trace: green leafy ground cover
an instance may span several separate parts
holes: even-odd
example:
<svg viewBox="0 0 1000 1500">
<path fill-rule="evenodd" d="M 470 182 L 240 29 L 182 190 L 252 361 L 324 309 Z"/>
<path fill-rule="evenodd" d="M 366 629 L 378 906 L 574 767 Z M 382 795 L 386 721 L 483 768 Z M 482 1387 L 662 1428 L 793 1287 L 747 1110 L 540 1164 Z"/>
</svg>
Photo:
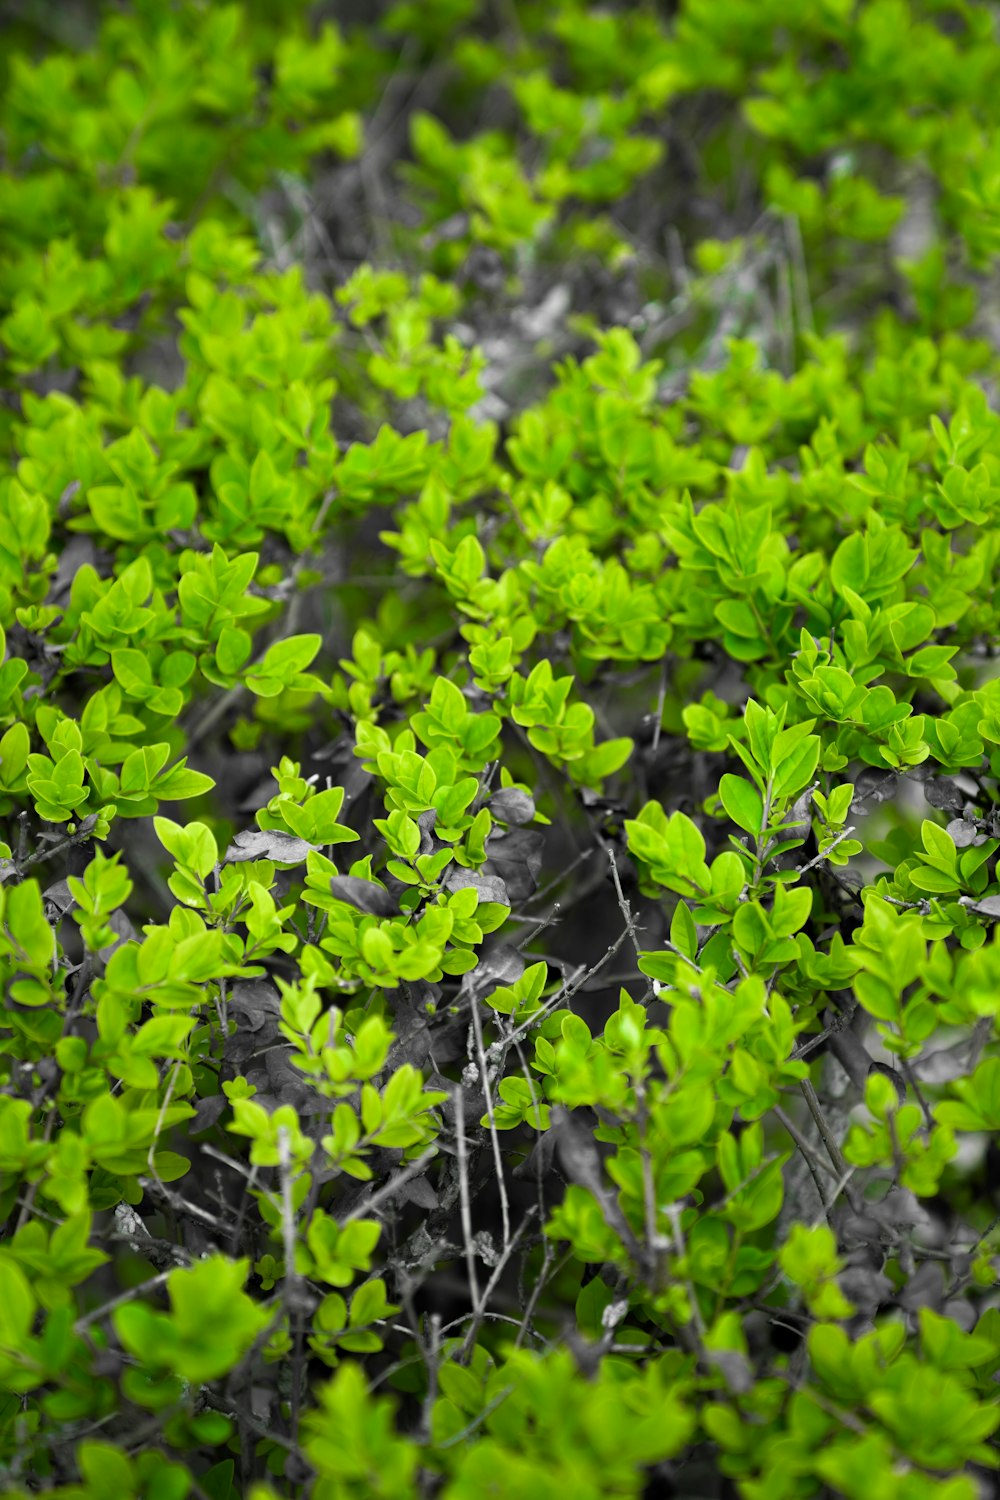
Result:
<svg viewBox="0 0 1000 1500">
<path fill-rule="evenodd" d="M 103 8 L 0 3 L 0 662 L 0 1483 L 5 1494 L 79 1500 L 702 1498 L 972 1500 L 995 1493 L 1000 1359 L 1000 876 L 1000 419 L 996 413 L 1000 162 L 998 6 L 963 0 L 683 0 L 678 5 L 466 0 L 355 6 L 144 0 Z"/>
</svg>

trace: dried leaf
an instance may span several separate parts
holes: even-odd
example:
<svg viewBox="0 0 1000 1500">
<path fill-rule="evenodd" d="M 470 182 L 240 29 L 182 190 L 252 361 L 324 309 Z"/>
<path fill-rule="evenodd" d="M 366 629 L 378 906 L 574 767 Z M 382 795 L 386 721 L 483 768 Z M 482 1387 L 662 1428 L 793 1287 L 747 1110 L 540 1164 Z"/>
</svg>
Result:
<svg viewBox="0 0 1000 1500">
<path fill-rule="evenodd" d="M 250 1030 L 259 1031 L 267 1021 L 277 1021 L 280 1017 L 280 1000 L 276 989 L 269 981 L 258 979 L 241 981 L 233 985 L 228 1002 L 229 1010 L 244 1018 Z"/>
<path fill-rule="evenodd" d="M 201 1134 L 216 1124 L 228 1105 L 228 1101 L 225 1095 L 221 1093 L 203 1098 L 198 1101 L 194 1118 L 190 1123 L 188 1128 L 192 1134 Z"/>
<path fill-rule="evenodd" d="M 280 1104 L 292 1104 L 300 1114 L 306 1115 L 329 1110 L 329 1105 L 320 1097 L 301 1071 L 292 1066 L 290 1047 L 272 1047 L 265 1054 L 265 1064 L 269 1085 L 269 1091 L 277 1096 Z"/>
<path fill-rule="evenodd" d="M 896 788 L 898 780 L 897 772 L 885 771 L 869 767 L 860 772 L 855 782 L 855 790 L 851 808 L 852 812 L 862 809 L 865 805 L 878 804 L 892 796 Z"/>
<path fill-rule="evenodd" d="M 839 1274 L 838 1283 L 842 1292 L 860 1313 L 871 1316 L 883 1302 L 893 1295 L 894 1285 L 888 1277 L 867 1263 L 848 1267 Z"/>
<path fill-rule="evenodd" d="M 270 860 L 277 864 L 296 865 L 304 863 L 309 852 L 314 852 L 320 847 L 291 834 L 278 830 L 247 829 L 236 834 L 233 842 L 223 855 L 223 863 L 235 863 L 261 859 Z"/>
<path fill-rule="evenodd" d="M 450 874 L 445 882 L 445 889 L 451 892 L 471 888 L 478 892 L 480 903 L 493 902 L 510 907 L 512 904 L 503 879 L 496 875 L 481 874 L 470 870 L 457 869 Z"/>
<path fill-rule="evenodd" d="M 518 825 L 529 823 L 535 815 L 535 802 L 531 796 L 516 788 L 505 788 L 494 793 L 488 804 L 490 812 L 495 819 L 507 824 Z"/>
<path fill-rule="evenodd" d="M 925 782 L 923 788 L 925 800 L 932 806 L 944 811 L 961 812 L 966 799 L 953 780 L 946 777 L 932 777 Z"/>
<path fill-rule="evenodd" d="M 364 878 L 346 875 L 340 875 L 330 878 L 329 884 L 332 895 L 337 899 L 365 913 L 383 917 L 399 914 L 398 902 L 382 885 Z"/>
<path fill-rule="evenodd" d="M 418 852 L 421 856 L 433 854 L 436 846 L 432 836 L 437 820 L 437 813 L 435 809 L 431 809 L 422 813 L 417 817 L 416 821 L 421 832 L 421 844 Z"/>
<path fill-rule="evenodd" d="M 71 892 L 67 880 L 59 880 L 46 888 L 43 892 L 43 900 L 52 906 L 60 915 L 64 915 L 68 912 L 77 904 Z"/>
<path fill-rule="evenodd" d="M 487 838 L 485 846 L 487 857 L 484 873 L 498 876 L 504 881 L 511 904 L 517 904 L 527 899 L 537 888 L 537 878 L 541 869 L 545 839 L 541 831 L 516 828 L 503 832 L 495 829 Z"/>
<path fill-rule="evenodd" d="M 108 924 L 117 935 L 116 939 L 105 947 L 99 950 L 99 957 L 105 964 L 115 951 L 125 943 L 138 940 L 138 935 L 131 920 L 125 912 L 119 909 L 112 912 L 108 919 Z"/>
<path fill-rule="evenodd" d="M 986 835 L 978 831 L 975 825 L 961 817 L 950 821 L 945 830 L 958 848 L 964 848 L 975 845 L 980 845 L 986 841 Z"/>
<path fill-rule="evenodd" d="M 940 1313 L 944 1299 L 946 1270 L 943 1262 L 938 1261 L 923 1261 L 910 1276 L 905 1286 L 896 1294 L 898 1305 L 907 1311 L 916 1313 L 923 1307 L 928 1307 L 933 1311 Z M 840 1279 L 843 1285 L 843 1274 Z"/>
<path fill-rule="evenodd" d="M 475 971 L 477 981 L 489 981 L 494 984 L 509 985 L 516 983 L 527 967 L 527 962 L 520 950 L 507 943 L 499 943 L 482 955 Z"/>
<path fill-rule="evenodd" d="M 426 1178 L 422 1176 L 410 1180 L 401 1187 L 398 1196 L 405 1202 L 409 1202 L 428 1211 L 432 1211 L 439 1207 L 439 1197 Z"/>
<path fill-rule="evenodd" d="M 970 909 L 980 914 L 995 918 L 1000 919 L 1000 894 L 986 897 L 975 903 L 969 903 Z"/>
</svg>

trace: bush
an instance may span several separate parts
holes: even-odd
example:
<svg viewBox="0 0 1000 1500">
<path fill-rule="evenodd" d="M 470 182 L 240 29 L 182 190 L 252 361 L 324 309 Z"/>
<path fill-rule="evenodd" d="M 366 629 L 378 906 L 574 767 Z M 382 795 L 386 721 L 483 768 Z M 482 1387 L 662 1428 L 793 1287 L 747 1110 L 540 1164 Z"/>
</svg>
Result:
<svg viewBox="0 0 1000 1500">
<path fill-rule="evenodd" d="M 683 0 L 677 7 L 465 0 L 364 7 L 336 24 L 322 5 L 135 0 L 122 8 L 13 6 L 0 107 L 0 911 L 0 1473 L 5 1494 L 79 1500 L 701 1497 L 974 1500 L 996 1483 L 1000 1336 L 996 1137 L 1000 1130 L 1000 634 L 1000 431 L 994 271 L 1000 248 L 1000 69 L 995 6 L 973 0 Z"/>
</svg>

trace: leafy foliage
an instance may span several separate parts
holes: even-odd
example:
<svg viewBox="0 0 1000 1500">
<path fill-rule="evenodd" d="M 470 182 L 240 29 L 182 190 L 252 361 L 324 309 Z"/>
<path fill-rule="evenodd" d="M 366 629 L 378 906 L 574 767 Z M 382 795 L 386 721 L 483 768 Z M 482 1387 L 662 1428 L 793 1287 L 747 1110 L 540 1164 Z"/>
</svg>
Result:
<svg viewBox="0 0 1000 1500">
<path fill-rule="evenodd" d="M 999 247 L 996 7 L 985 0 L 684 0 L 677 6 L 403 1 L 336 25 L 305 3 L 133 4 L 58 14 L 14 6 L 0 96 L 0 1482 L 13 1497 L 311 1500 L 702 1494 L 756 1499 L 975 1500 L 995 1484 L 1000 1358 L 995 1161 L 1000 1121 L 1000 678 L 997 674 L 1000 467 L 994 270 Z"/>
</svg>

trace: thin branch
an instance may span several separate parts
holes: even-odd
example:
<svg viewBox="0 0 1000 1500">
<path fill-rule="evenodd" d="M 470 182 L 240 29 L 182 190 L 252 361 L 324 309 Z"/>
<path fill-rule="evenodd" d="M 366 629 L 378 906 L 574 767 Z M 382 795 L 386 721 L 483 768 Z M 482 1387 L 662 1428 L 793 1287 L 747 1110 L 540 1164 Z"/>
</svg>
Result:
<svg viewBox="0 0 1000 1500">
<path fill-rule="evenodd" d="M 796 873 L 801 876 L 828 859 L 830 852 L 855 831 L 855 827 L 851 825 L 844 828 L 831 842 L 827 847 L 803 865 L 796 867 Z"/>
<path fill-rule="evenodd" d="M 527 1020 L 513 1031 L 506 1034 L 488 1050 L 487 1056 L 501 1054 L 506 1047 L 535 1028 L 544 1017 L 569 999 L 595 976 L 620 950 L 627 938 L 634 937 L 636 919 L 632 918 L 602 957 L 589 967 L 582 964 L 577 966 L 570 980 L 564 982 L 559 991 Z"/>
<path fill-rule="evenodd" d="M 421 1174 L 425 1166 L 439 1154 L 436 1146 L 429 1146 L 420 1156 L 397 1172 L 368 1197 L 355 1205 L 338 1223 L 341 1228 L 362 1215 L 373 1213 L 386 1200 L 390 1198 L 408 1182 Z"/>
<path fill-rule="evenodd" d="M 799 1086 L 822 1139 L 839 1177 L 843 1177 L 845 1181 L 845 1192 L 853 1211 L 860 1214 L 863 1210 L 863 1205 L 854 1193 L 847 1191 L 846 1183 L 853 1174 L 853 1168 L 849 1167 L 826 1119 L 812 1083 L 804 1078 Z"/>
<path fill-rule="evenodd" d="M 472 1319 L 467 1330 L 460 1350 L 456 1358 L 458 1363 L 464 1363 L 471 1351 L 489 1300 L 517 1244 L 525 1232 L 535 1213 L 535 1205 L 529 1205 L 521 1222 L 494 1267 L 481 1299 L 473 1309 Z"/>
<path fill-rule="evenodd" d="M 482 1020 L 479 1011 L 479 997 L 473 992 L 470 998 L 470 1012 L 477 1058 L 486 1106 L 488 1125 L 500 1201 L 504 1248 L 505 1252 L 511 1242 L 510 1212 L 498 1132 L 496 1127 L 492 1084 L 489 1075 L 483 1039 Z"/>
<path fill-rule="evenodd" d="M 78 1333 L 107 1315 L 116 1308 L 143 1295 L 149 1291 L 164 1284 L 173 1271 L 163 1271 L 134 1287 L 128 1289 L 97 1308 L 77 1319 L 74 1324 L 74 1331 Z"/>
<path fill-rule="evenodd" d="M 665 703 L 668 680 L 668 668 L 667 659 L 665 656 L 662 663 L 657 701 L 655 722 L 651 749 L 654 757 L 658 752 L 662 730 L 662 720 Z"/>
<path fill-rule="evenodd" d="M 438 1449 L 446 1449 L 456 1445 L 462 1441 L 480 1426 L 507 1398 L 515 1388 L 512 1384 L 503 1387 L 491 1401 L 464 1427 L 449 1438 L 437 1445 Z"/>
<path fill-rule="evenodd" d="M 291 1375 L 291 1400 L 290 1423 L 293 1439 L 297 1438 L 304 1371 L 303 1366 L 303 1322 L 300 1292 L 301 1279 L 295 1265 L 296 1235 L 295 1216 L 292 1189 L 293 1182 L 289 1130 L 283 1124 L 278 1130 L 279 1177 L 281 1192 L 281 1226 L 285 1265 L 285 1271 L 282 1287 L 282 1298 L 294 1342 Z"/>
<path fill-rule="evenodd" d="M 473 1239 L 468 1172 L 468 1155 L 464 1114 L 464 1100 L 462 1088 L 459 1084 L 453 1092 L 455 1112 L 457 1161 L 459 1180 L 460 1210 L 470 1293 L 474 1307 L 479 1306 L 480 1299 L 478 1279 L 475 1261 L 476 1255 Z"/>
</svg>

